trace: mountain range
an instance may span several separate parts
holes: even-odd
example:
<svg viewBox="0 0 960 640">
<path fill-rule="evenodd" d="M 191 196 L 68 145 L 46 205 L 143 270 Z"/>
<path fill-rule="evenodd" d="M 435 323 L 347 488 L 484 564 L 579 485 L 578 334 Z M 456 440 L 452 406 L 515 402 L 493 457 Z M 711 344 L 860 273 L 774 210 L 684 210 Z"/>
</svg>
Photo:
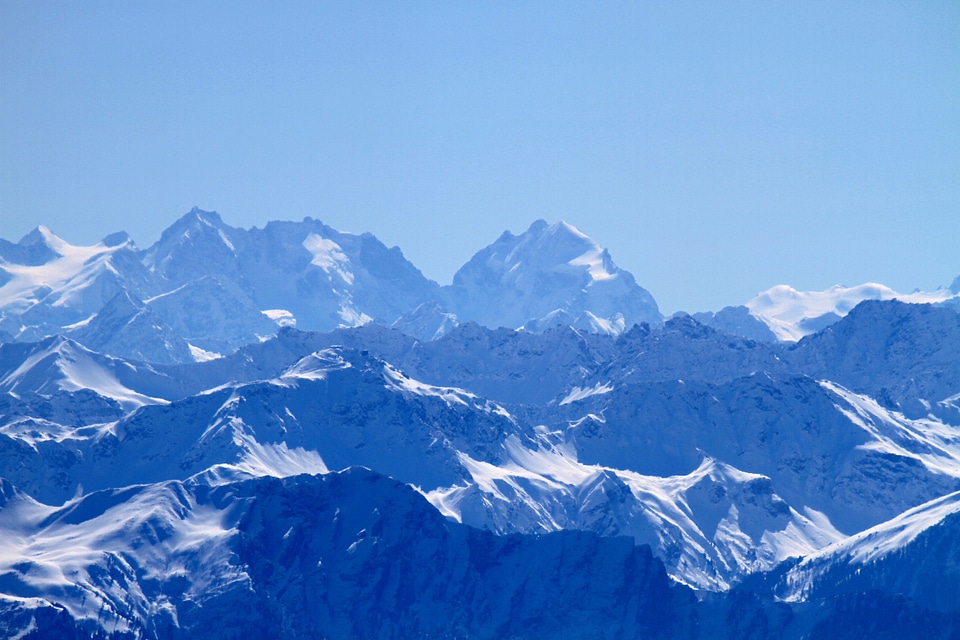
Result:
<svg viewBox="0 0 960 640">
<path fill-rule="evenodd" d="M 519 237 L 506 232 L 441 287 L 371 235 L 343 234 L 312 219 L 238 231 L 214 214 L 194 209 L 143 252 L 123 233 L 90 247 L 73 247 L 42 226 L 16 244 L 0 240 L 0 581 L 0 629 L 6 637 L 214 638 L 271 637 L 765 638 L 960 637 L 956 530 L 960 479 L 960 287 L 904 297 L 874 285 L 801 294 L 782 286 L 716 313 L 661 315 L 653 298 L 598 245 L 569 224 L 538 221 Z"/>
</svg>

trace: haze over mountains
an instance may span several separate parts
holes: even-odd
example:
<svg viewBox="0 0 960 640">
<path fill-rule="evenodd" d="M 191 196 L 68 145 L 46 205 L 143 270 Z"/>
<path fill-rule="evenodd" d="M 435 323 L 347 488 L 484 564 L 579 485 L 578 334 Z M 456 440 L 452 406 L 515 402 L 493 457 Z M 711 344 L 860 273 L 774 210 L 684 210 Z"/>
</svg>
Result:
<svg viewBox="0 0 960 640">
<path fill-rule="evenodd" d="M 778 286 L 746 304 L 712 313 L 662 318 L 652 297 L 596 243 L 566 223 L 535 222 L 523 235 L 504 234 L 465 264 L 449 286 L 439 286 L 370 234 L 346 235 L 310 219 L 245 230 L 230 228 L 215 214 L 193 210 L 144 251 L 119 233 L 92 247 L 73 247 L 41 227 L 16 244 L 0 240 L 0 540 L 0 629 L 9 637 L 323 637 L 720 638 L 953 637 L 960 632 L 955 528 L 960 477 L 960 321 L 956 289 L 900 296 L 878 285 L 803 294 Z"/>
<path fill-rule="evenodd" d="M 15 244 L 0 239 L 0 339 L 24 342 L 62 333 L 102 353 L 157 362 L 185 362 L 232 352 L 237 347 L 275 334 L 278 326 L 294 325 L 307 330 L 328 330 L 374 322 L 393 325 L 421 339 L 435 339 L 460 322 L 474 321 L 484 326 L 539 331 L 565 324 L 596 333 L 619 334 L 636 324 L 660 325 L 663 319 L 652 296 L 629 273 L 618 268 L 605 250 L 568 223 L 535 222 L 519 237 L 508 232 L 479 252 L 455 274 L 452 285 L 442 286 L 425 278 L 395 247 L 390 250 L 369 233 L 357 235 L 340 232 L 308 217 L 301 222 L 271 222 L 262 229 L 236 229 L 225 224 L 218 214 L 194 209 L 169 227 L 151 247 L 141 251 L 125 233 L 114 233 L 92 247 L 76 247 L 40 226 Z M 953 303 L 960 289 L 901 295 L 879 284 L 850 288 L 837 287 L 822 293 L 802 293 L 780 285 L 741 305 L 695 315 L 699 322 L 754 339 L 795 341 L 838 320 L 863 299 L 899 299 L 911 302 Z"/>
</svg>

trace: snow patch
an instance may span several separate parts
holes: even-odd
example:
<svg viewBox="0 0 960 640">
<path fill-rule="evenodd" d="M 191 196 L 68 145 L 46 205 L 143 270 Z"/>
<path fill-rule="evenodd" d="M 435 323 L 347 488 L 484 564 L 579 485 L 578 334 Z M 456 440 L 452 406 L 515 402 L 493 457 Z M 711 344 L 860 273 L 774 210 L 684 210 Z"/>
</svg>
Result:
<svg viewBox="0 0 960 640">
<path fill-rule="evenodd" d="M 244 434 L 239 437 L 240 444 L 245 451 L 241 461 L 235 465 L 238 470 L 254 476 L 261 476 L 284 477 L 302 474 L 324 474 L 330 471 L 317 451 L 296 447 L 291 450 L 285 442 L 266 444 L 261 443 L 251 436 Z"/>
<path fill-rule="evenodd" d="M 350 263 L 349 259 L 338 244 L 332 240 L 323 237 L 315 233 L 310 233 L 303 242 L 303 246 L 313 255 L 312 264 L 319 267 L 328 273 L 335 272 L 347 285 L 352 285 L 355 277 L 349 268 Z"/>
<path fill-rule="evenodd" d="M 373 318 L 366 314 L 347 304 L 343 304 L 340 308 L 339 315 L 343 322 L 339 327 L 346 328 L 357 327 L 372 322 Z"/>
<path fill-rule="evenodd" d="M 261 310 L 261 313 L 273 321 L 280 327 L 296 327 L 296 319 L 293 313 L 285 309 L 269 309 L 267 310 Z"/>
<path fill-rule="evenodd" d="M 192 344 L 188 343 L 188 347 L 195 362 L 204 362 L 222 358 L 222 354 L 205 350 Z"/>
<path fill-rule="evenodd" d="M 599 382 L 592 387 L 582 387 L 576 386 L 558 403 L 562 406 L 593 396 L 607 394 L 615 389 L 610 382 L 600 384 Z"/>
<path fill-rule="evenodd" d="M 222 229 L 217 229 L 219 236 L 222 241 L 231 251 L 235 253 L 236 251 L 235 247 L 230 241 L 225 234 Z"/>
<path fill-rule="evenodd" d="M 592 249 L 569 261 L 569 264 L 573 266 L 586 266 L 591 279 L 595 281 L 611 280 L 617 278 L 617 274 L 609 272 L 606 268 L 605 263 L 605 251 L 598 246 L 594 249 Z"/>
<path fill-rule="evenodd" d="M 836 403 L 836 408 L 853 423 L 868 433 L 873 439 L 862 447 L 917 460 L 932 472 L 960 478 L 960 433 L 956 428 L 933 417 L 918 419 L 909 419 L 902 414 L 885 408 L 872 398 L 849 391 L 840 385 L 829 381 L 820 381 L 820 385 L 840 398 L 844 404 Z"/>
<path fill-rule="evenodd" d="M 279 379 L 280 383 L 293 379 L 320 380 L 326 379 L 330 372 L 336 370 L 351 368 L 352 366 L 337 349 L 332 348 L 319 351 L 306 356 L 282 373 Z"/>
<path fill-rule="evenodd" d="M 856 564 L 867 564 L 901 551 L 926 530 L 938 525 L 948 517 L 960 512 L 960 492 L 955 492 L 910 509 L 890 520 L 841 540 L 809 555 L 787 573 L 785 580 L 787 591 L 782 597 L 785 602 L 800 602 L 806 599 L 818 578 L 840 562 L 846 561 Z"/>
<path fill-rule="evenodd" d="M 469 400 L 476 400 L 477 396 L 461 389 L 449 387 L 439 387 L 431 386 L 408 377 L 389 364 L 385 364 L 383 371 L 384 378 L 387 382 L 387 388 L 397 389 L 422 396 L 431 396 L 440 398 L 449 406 L 456 404 L 470 406 Z"/>
<path fill-rule="evenodd" d="M 64 391 L 92 390 L 102 396 L 115 399 L 127 412 L 148 404 L 168 404 L 166 400 L 145 395 L 125 387 L 108 368 L 96 361 L 91 352 L 68 340 L 60 338 L 51 348 L 39 351 L 24 360 L 19 367 L 0 380 L 0 387 L 14 393 L 18 387 L 30 374 L 32 369 L 45 359 L 55 354 L 60 377 L 50 381 Z"/>
</svg>

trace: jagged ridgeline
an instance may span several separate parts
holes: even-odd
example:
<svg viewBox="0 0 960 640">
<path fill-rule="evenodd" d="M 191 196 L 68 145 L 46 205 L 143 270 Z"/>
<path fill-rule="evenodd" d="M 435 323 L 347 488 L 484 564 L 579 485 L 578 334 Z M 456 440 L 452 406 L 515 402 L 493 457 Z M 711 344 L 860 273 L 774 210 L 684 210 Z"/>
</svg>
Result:
<svg viewBox="0 0 960 640">
<path fill-rule="evenodd" d="M 720 312 L 662 317 L 652 297 L 595 242 L 566 223 L 535 222 L 523 235 L 504 234 L 463 266 L 449 286 L 439 286 L 370 234 L 346 235 L 311 219 L 245 230 L 228 227 L 216 214 L 193 210 L 143 252 L 123 233 L 90 247 L 73 247 L 42 226 L 15 244 L 0 240 L 0 636 L 14 638 L 368 638 L 951 638 L 960 634 L 957 514 L 960 509 L 960 320 L 954 288 L 904 297 L 876 284 L 801 295 L 783 286 Z"/>
<path fill-rule="evenodd" d="M 443 287 L 425 277 L 395 247 L 390 250 L 371 234 L 344 234 L 308 217 L 301 222 L 271 222 L 262 229 L 236 229 L 225 224 L 218 214 L 195 209 L 167 229 L 155 244 L 143 252 L 124 234 L 115 234 L 91 247 L 73 247 L 42 226 L 16 244 L 0 243 L 3 271 L 0 275 L 0 338 L 25 342 L 60 333 L 104 354 L 164 363 L 192 361 L 230 352 L 243 345 L 275 334 L 279 326 L 295 325 L 304 330 L 328 330 L 374 322 L 396 325 L 420 339 L 438 337 L 457 322 L 476 321 L 486 326 L 540 330 L 561 324 L 573 324 L 586 330 L 618 333 L 638 322 L 659 323 L 663 320 L 651 295 L 614 264 L 605 250 L 570 225 L 536 222 L 520 237 L 508 233 L 479 253 L 454 276 L 454 285 Z"/>
</svg>

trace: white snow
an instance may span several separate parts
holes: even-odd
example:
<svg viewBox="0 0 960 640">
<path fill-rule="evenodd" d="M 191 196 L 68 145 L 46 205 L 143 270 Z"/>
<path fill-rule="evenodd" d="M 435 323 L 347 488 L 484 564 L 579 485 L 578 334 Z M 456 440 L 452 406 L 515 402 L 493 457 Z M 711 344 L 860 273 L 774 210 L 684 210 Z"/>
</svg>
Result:
<svg viewBox="0 0 960 640">
<path fill-rule="evenodd" d="M 276 323 L 280 327 L 296 327 L 296 319 L 293 313 L 285 309 L 269 309 L 267 310 L 261 310 L 261 313 Z"/>
<path fill-rule="evenodd" d="M 82 320 L 75 323 L 63 326 L 63 331 L 72 331 L 86 326 L 95 318 L 97 314 L 93 314 Z"/>
<path fill-rule="evenodd" d="M 476 395 L 457 388 L 449 387 L 437 387 L 423 383 L 408 377 L 392 366 L 385 363 L 383 370 L 384 378 L 387 382 L 387 388 L 397 389 L 418 395 L 438 397 L 443 400 L 448 406 L 456 404 L 467 406 L 473 403 L 467 402 L 478 399 Z"/>
<path fill-rule="evenodd" d="M 217 359 L 223 357 L 222 354 L 205 350 L 194 345 L 187 343 L 192 356 L 196 362 L 204 362 Z"/>
<path fill-rule="evenodd" d="M 244 451 L 241 461 L 235 465 L 236 469 L 254 476 L 264 476 L 283 477 L 304 474 L 322 474 L 330 472 L 319 453 L 299 447 L 291 448 L 284 442 L 268 444 L 262 444 L 248 434 L 240 434 L 234 439 L 240 444 Z"/>
<path fill-rule="evenodd" d="M 885 408 L 871 398 L 850 391 L 838 384 L 828 381 L 820 381 L 820 385 L 843 399 L 843 404 L 837 403 L 836 408 L 854 424 L 860 427 L 873 438 L 862 447 L 915 459 L 933 472 L 960 478 L 960 430 L 933 417 L 910 419 L 900 413 Z"/>
<path fill-rule="evenodd" d="M 955 296 L 949 289 L 942 289 L 932 292 L 916 292 L 909 294 L 901 294 L 883 285 L 871 282 L 854 287 L 834 286 L 824 291 L 798 291 L 786 285 L 779 285 L 760 293 L 745 304 L 751 314 L 766 324 L 779 340 L 795 342 L 817 330 L 800 325 L 805 321 L 810 321 L 830 313 L 843 317 L 858 304 L 865 300 L 898 300 L 909 303 L 940 303 Z"/>
<path fill-rule="evenodd" d="M 145 395 L 132 390 L 122 385 L 113 373 L 94 358 L 92 353 L 77 344 L 65 339 L 57 339 L 49 349 L 39 351 L 26 358 L 20 366 L 0 380 L 0 388 L 14 392 L 38 363 L 52 355 L 56 355 L 56 363 L 60 376 L 48 381 L 64 391 L 75 391 L 83 389 L 90 389 L 103 396 L 114 399 L 127 411 L 149 404 L 167 404 L 166 400 Z"/>
<path fill-rule="evenodd" d="M 0 260 L 0 266 L 13 277 L 0 288 L 0 308 L 4 308 L 8 313 L 22 313 L 45 299 L 49 299 L 55 307 L 70 306 L 81 292 L 88 287 L 104 272 L 117 273 L 109 261 L 113 254 L 130 246 L 130 240 L 110 248 L 101 242 L 91 246 L 74 246 L 59 238 L 43 225 L 38 228 L 47 246 L 59 255 L 45 264 L 34 266 L 14 264 Z"/>
<path fill-rule="evenodd" d="M 788 572 L 785 579 L 789 591 L 782 598 L 788 602 L 797 602 L 805 600 L 818 577 L 838 562 L 846 561 L 858 564 L 870 563 L 901 550 L 929 528 L 936 526 L 949 516 L 960 512 L 960 492 L 954 492 L 908 510 L 890 520 L 841 540 L 805 557 L 799 564 Z"/>
<path fill-rule="evenodd" d="M 610 382 L 600 384 L 599 382 L 592 387 L 584 387 L 576 386 L 558 403 L 562 406 L 574 402 L 579 401 L 592 396 L 610 393 L 614 388 Z"/>
<path fill-rule="evenodd" d="M 955 492 L 908 510 L 902 514 L 888 521 L 847 538 L 809 558 L 806 562 L 813 562 L 814 558 L 840 553 L 847 554 L 854 562 L 867 563 L 903 548 L 925 530 L 940 523 L 947 516 L 960 512 L 960 492 Z"/>
<path fill-rule="evenodd" d="M 129 620 L 119 613 L 128 612 L 141 619 L 170 605 L 164 596 L 149 600 L 141 590 L 139 580 L 124 580 L 123 575 L 138 576 L 129 561 L 135 561 L 144 578 L 161 580 L 178 577 L 186 582 L 188 596 L 199 596 L 237 581 L 248 582 L 248 577 L 239 569 L 230 570 L 231 547 L 227 542 L 237 531 L 224 526 L 224 513 L 213 506 L 196 504 L 179 483 L 172 482 L 104 491 L 91 503 L 82 498 L 73 499 L 58 509 L 24 498 L 0 511 L 0 528 L 3 532 L 4 544 L 0 546 L 0 573 L 14 575 L 42 594 L 44 599 L 65 607 L 71 616 L 80 619 L 109 620 L 118 625 L 116 631 L 129 631 Z M 32 529 L 31 535 L 17 535 L 28 526 Z M 101 570 L 102 575 L 92 576 L 91 569 Z"/>
<path fill-rule="evenodd" d="M 603 318 L 596 315 L 589 311 L 584 311 L 580 318 L 578 318 L 575 324 L 581 328 L 585 328 L 591 332 L 616 336 L 624 332 L 626 325 L 626 321 L 622 313 L 617 313 L 609 318 Z"/>
<path fill-rule="evenodd" d="M 575 258 L 569 261 L 569 264 L 573 266 L 586 266 L 593 281 L 611 280 L 616 278 L 617 274 L 608 272 L 605 266 L 603 257 L 604 251 L 598 246 L 594 249 L 590 250 Z"/>
<path fill-rule="evenodd" d="M 38 443 L 49 441 L 61 442 L 69 438 L 77 437 L 82 433 L 91 431 L 98 432 L 109 430 L 114 423 L 77 428 L 72 426 L 59 424 L 46 420 L 35 418 L 19 418 L 7 422 L 0 427 L 0 433 L 27 444 L 36 450 Z"/>
<path fill-rule="evenodd" d="M 764 476 L 747 473 L 707 458 L 687 476 L 657 477 L 580 462 L 567 450 L 549 445 L 545 435 L 542 446 L 535 449 L 523 444 L 515 435 L 505 440 L 506 460 L 498 465 L 476 460 L 462 452 L 457 455 L 472 479 L 465 485 L 439 488 L 424 494 L 439 511 L 458 521 L 502 531 L 520 530 L 545 531 L 589 526 L 589 520 L 579 520 L 597 508 L 613 517 L 626 517 L 619 533 L 633 535 L 638 543 L 650 543 L 667 560 L 667 569 L 672 578 L 699 589 L 727 590 L 733 577 L 744 571 L 770 568 L 786 558 L 806 555 L 844 538 L 821 512 L 802 514 L 789 507 L 779 520 L 752 521 L 756 498 L 749 490 L 752 482 L 769 480 Z M 691 491 L 706 481 L 725 486 L 729 504 L 712 531 L 709 527 L 712 515 L 690 501 Z M 638 504 L 627 515 L 615 516 L 607 510 L 604 485 L 592 486 L 607 473 L 627 486 Z M 736 497 L 742 489 L 749 494 L 742 499 Z"/>
<path fill-rule="evenodd" d="M 350 264 L 349 259 L 338 244 L 332 240 L 323 237 L 315 233 L 310 233 L 303 242 L 303 246 L 311 253 L 313 257 L 311 264 L 318 266 L 328 273 L 335 272 L 347 285 L 352 285 L 354 281 L 354 274 L 349 270 Z"/>
<path fill-rule="evenodd" d="M 223 242 L 231 251 L 235 252 L 236 250 L 234 246 L 230 241 L 225 234 L 222 229 L 217 229 L 219 236 Z"/>
<path fill-rule="evenodd" d="M 331 371 L 353 367 L 336 349 L 325 349 L 306 356 L 289 368 L 280 376 L 279 381 L 284 381 L 298 378 L 312 380 L 325 380 Z"/>
<path fill-rule="evenodd" d="M 102 395 L 116 400 L 127 410 L 148 404 L 167 404 L 166 400 L 150 397 L 136 392 L 123 386 L 112 373 L 90 361 L 66 360 L 62 368 L 66 377 L 59 383 L 60 388 L 70 392 L 82 389 L 91 389 Z"/>
<path fill-rule="evenodd" d="M 150 304 L 156 301 L 177 293 L 187 288 L 191 283 L 186 283 L 171 290 L 145 299 L 142 301 L 146 304 Z"/>
<path fill-rule="evenodd" d="M 342 303 L 340 308 L 339 315 L 343 322 L 339 327 L 346 328 L 360 326 L 372 322 L 373 318 L 366 314 L 360 311 L 351 304 L 346 303 Z"/>
<path fill-rule="evenodd" d="M 627 327 L 640 322 L 661 323 L 662 318 L 651 296 L 626 273 L 616 267 L 606 250 L 574 227 L 564 222 L 550 225 L 539 219 L 524 233 L 518 236 L 508 233 L 481 251 L 458 272 L 457 279 L 464 288 L 465 296 L 459 296 L 451 310 L 462 321 L 473 321 L 488 327 L 522 327 L 527 331 L 541 332 L 557 325 L 572 325 L 594 332 L 619 334 Z"/>
</svg>

